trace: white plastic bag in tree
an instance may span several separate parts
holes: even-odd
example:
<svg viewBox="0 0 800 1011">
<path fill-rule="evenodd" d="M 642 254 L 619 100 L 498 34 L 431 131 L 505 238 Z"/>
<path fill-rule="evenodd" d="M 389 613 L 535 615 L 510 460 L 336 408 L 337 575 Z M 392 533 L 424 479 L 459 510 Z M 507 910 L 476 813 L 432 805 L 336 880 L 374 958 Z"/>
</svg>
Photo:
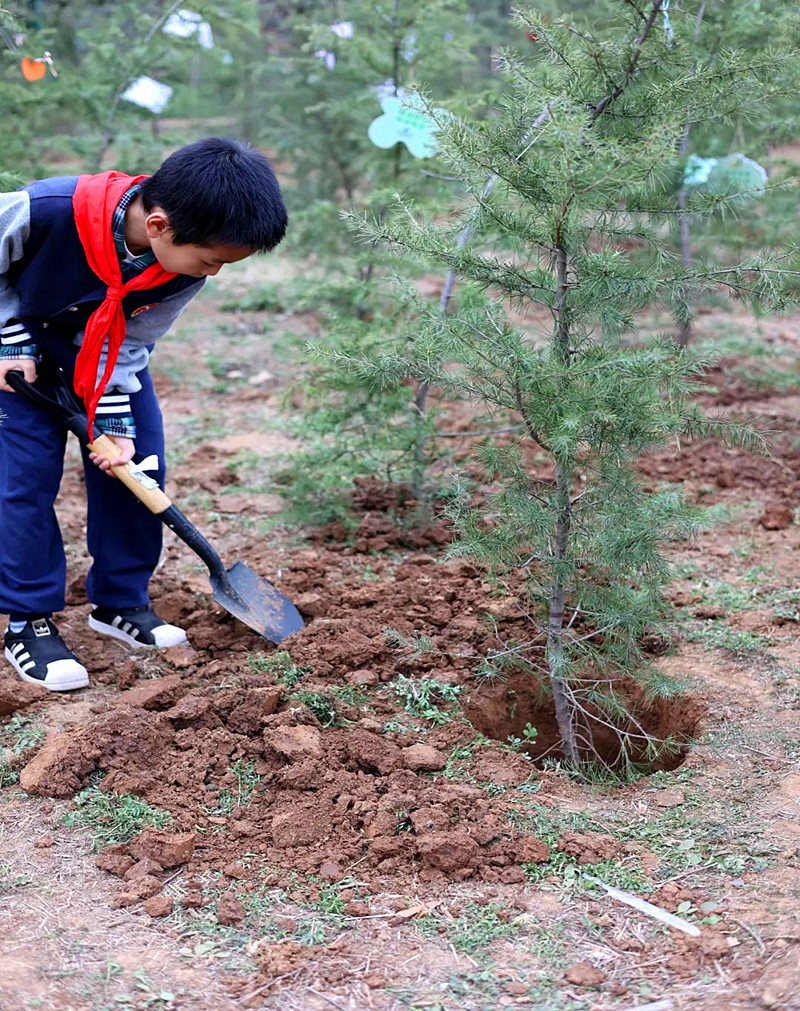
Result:
<svg viewBox="0 0 800 1011">
<path fill-rule="evenodd" d="M 197 34 L 198 42 L 201 47 L 205 49 L 210 49 L 214 47 L 212 31 L 210 25 L 206 22 L 201 22 L 198 27 Z"/>
<path fill-rule="evenodd" d="M 141 76 L 132 83 L 120 97 L 125 100 L 149 110 L 155 114 L 161 113 L 167 104 L 173 92 L 173 88 L 147 76 Z"/>
<path fill-rule="evenodd" d="M 213 35 L 210 25 L 202 19 L 201 15 L 186 9 L 179 9 L 170 15 L 162 29 L 164 33 L 180 38 L 188 38 L 197 32 L 197 41 L 202 48 L 209 49 L 213 48 Z"/>
<path fill-rule="evenodd" d="M 197 31 L 202 19 L 200 14 L 184 9 L 179 9 L 170 15 L 163 27 L 163 32 L 170 35 L 181 38 L 188 38 Z"/>
</svg>

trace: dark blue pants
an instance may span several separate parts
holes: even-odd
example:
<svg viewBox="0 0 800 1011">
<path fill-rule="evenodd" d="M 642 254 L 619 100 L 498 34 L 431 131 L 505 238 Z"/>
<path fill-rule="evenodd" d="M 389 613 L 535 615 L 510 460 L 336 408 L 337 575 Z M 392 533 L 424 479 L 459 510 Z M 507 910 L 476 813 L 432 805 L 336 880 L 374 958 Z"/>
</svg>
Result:
<svg viewBox="0 0 800 1011">
<path fill-rule="evenodd" d="M 27 401 L 22 395 L 0 391 L 0 613 L 39 615 L 62 610 L 65 604 L 66 562 L 61 534 L 54 507 L 62 475 L 67 432 L 62 423 L 44 409 Z M 162 551 L 162 523 L 123 486 L 91 463 L 84 448 L 83 462 L 88 504 L 87 523 L 87 546 L 93 561 L 86 580 L 87 597 L 94 605 L 125 608 L 148 604 L 148 584 Z M 137 458 L 157 454 L 161 469 L 147 472 L 164 487 L 164 444 L 162 418 L 149 372 L 139 373 L 142 390 L 130 397 L 137 431 L 136 444 Z M 77 349 L 61 337 L 43 350 L 71 376 Z M 36 382 L 43 393 L 50 393 L 45 377 Z"/>
</svg>

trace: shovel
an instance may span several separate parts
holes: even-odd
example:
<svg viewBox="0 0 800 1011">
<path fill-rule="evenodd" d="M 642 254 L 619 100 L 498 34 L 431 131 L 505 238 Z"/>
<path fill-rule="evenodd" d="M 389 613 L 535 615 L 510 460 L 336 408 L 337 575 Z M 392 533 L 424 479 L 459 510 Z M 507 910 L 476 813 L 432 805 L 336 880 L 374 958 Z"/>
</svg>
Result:
<svg viewBox="0 0 800 1011">
<path fill-rule="evenodd" d="M 128 463 L 110 468 L 115 476 L 153 513 L 197 554 L 208 568 L 214 601 L 249 627 L 271 642 L 278 643 L 304 626 L 303 620 L 292 602 L 265 579 L 239 561 L 227 570 L 222 560 L 210 543 L 177 508 L 139 464 Z M 101 435 L 90 442 L 87 416 L 59 369 L 57 375 L 52 376 L 55 399 L 43 394 L 25 380 L 21 372 L 11 371 L 6 374 L 6 382 L 17 393 L 57 415 L 89 450 L 109 459 L 117 454 L 117 447 L 107 436 Z"/>
</svg>

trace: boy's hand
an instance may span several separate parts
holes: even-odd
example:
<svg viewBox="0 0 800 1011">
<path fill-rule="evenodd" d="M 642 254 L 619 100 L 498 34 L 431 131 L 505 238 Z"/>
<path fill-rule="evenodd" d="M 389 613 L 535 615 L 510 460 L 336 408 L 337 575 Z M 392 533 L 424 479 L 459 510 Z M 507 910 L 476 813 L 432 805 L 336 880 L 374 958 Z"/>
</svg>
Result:
<svg viewBox="0 0 800 1011">
<path fill-rule="evenodd" d="M 111 478 L 115 476 L 110 469 L 113 466 L 124 465 L 132 459 L 135 453 L 135 445 L 133 439 L 115 436 L 107 436 L 106 438 L 113 442 L 120 452 L 111 459 L 109 459 L 96 453 L 90 453 L 90 460 L 102 470 L 107 472 Z"/>
<path fill-rule="evenodd" d="M 10 392 L 14 392 L 12 388 L 5 380 L 6 374 L 10 371 L 14 370 L 21 371 L 26 381 L 31 384 L 35 382 L 37 377 L 36 361 L 27 357 L 26 359 L 0 359 L 0 391 Z"/>
</svg>

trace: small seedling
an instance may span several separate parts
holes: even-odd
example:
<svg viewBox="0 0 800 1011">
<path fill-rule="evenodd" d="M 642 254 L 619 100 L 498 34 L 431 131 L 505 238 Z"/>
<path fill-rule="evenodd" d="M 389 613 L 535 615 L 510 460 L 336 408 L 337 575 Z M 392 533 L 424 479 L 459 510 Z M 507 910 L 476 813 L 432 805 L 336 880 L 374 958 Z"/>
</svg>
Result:
<svg viewBox="0 0 800 1011">
<path fill-rule="evenodd" d="M 526 747 L 534 743 L 538 735 L 538 730 L 529 721 L 523 729 L 520 737 L 512 735 L 508 735 L 507 742 L 510 748 L 515 751 L 521 751 Z"/>
</svg>

